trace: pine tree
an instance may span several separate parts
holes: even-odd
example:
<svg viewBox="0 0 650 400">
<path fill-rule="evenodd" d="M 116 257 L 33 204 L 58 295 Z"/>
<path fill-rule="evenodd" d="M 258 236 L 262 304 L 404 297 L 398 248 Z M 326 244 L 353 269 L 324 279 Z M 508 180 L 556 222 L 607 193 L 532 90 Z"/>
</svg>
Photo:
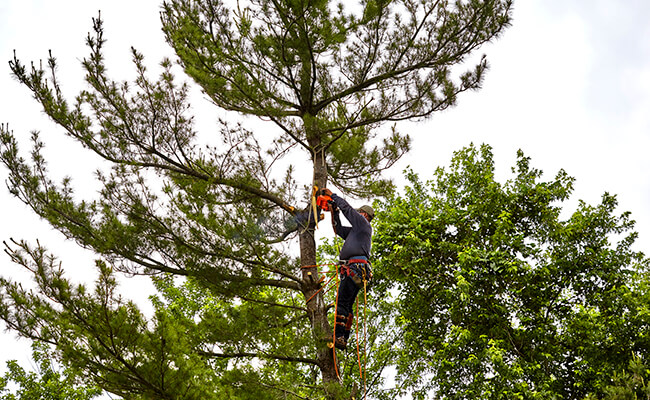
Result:
<svg viewBox="0 0 650 400">
<path fill-rule="evenodd" d="M 254 132 L 240 124 L 220 120 L 219 144 L 211 147 L 193 125 L 187 85 L 176 83 L 173 62 L 164 59 L 159 80 L 149 79 L 142 53 L 132 50 L 137 77 L 133 83 L 114 81 L 108 76 L 103 56 L 104 36 L 101 18 L 94 19 L 94 33 L 87 38 L 90 54 L 83 62 L 88 87 L 71 103 L 64 98 L 56 74 L 56 61 L 51 55 L 46 68 L 28 68 L 16 58 L 9 63 L 16 78 L 29 88 L 53 121 L 64 128 L 67 134 L 113 165 L 111 172 L 97 172 L 102 188 L 98 199 L 78 201 L 69 179 L 57 184 L 48 177 L 40 136 L 34 134 L 31 164 L 20 158 L 13 132 L 2 126 L 2 161 L 10 171 L 10 190 L 66 236 L 101 255 L 101 277 L 94 295 L 65 281 L 45 249 L 19 242 L 8 250 L 16 262 L 34 271 L 43 295 L 29 295 L 5 278 L 1 315 L 8 325 L 28 337 L 56 343 L 72 365 L 93 364 L 93 380 L 116 393 L 136 393 L 159 398 L 173 397 L 169 384 L 155 379 L 166 374 L 180 379 L 186 371 L 204 386 L 223 387 L 226 381 L 238 382 L 226 396 L 243 396 L 235 387 L 253 386 L 267 392 L 312 397 L 315 370 L 331 398 L 341 397 L 333 354 L 326 344 L 330 338 L 329 303 L 321 289 L 312 214 L 309 207 L 313 187 L 335 186 L 341 194 L 368 198 L 384 195 L 393 184 L 379 175 L 409 150 L 410 138 L 393 127 L 388 135 L 378 129 L 385 123 L 424 119 L 455 104 L 458 94 L 479 88 L 488 64 L 483 55 L 465 72 L 458 72 L 481 45 L 498 37 L 509 23 L 512 0 L 430 1 L 366 0 L 352 7 L 323 0 L 255 0 L 233 7 L 219 0 L 173 0 L 164 2 L 161 17 L 164 32 L 183 69 L 215 106 L 236 116 L 254 116 L 268 122 L 270 128 Z M 155 320 L 147 323 L 133 305 L 114 296 L 114 270 L 139 274 L 159 273 L 186 278 L 184 290 L 163 279 L 158 280 L 162 293 Z M 294 173 L 297 156 L 309 160 L 310 177 L 300 182 Z M 296 230 L 300 247 L 297 257 L 284 245 Z M 144 368 L 154 358 L 166 367 Z M 172 348 L 188 357 L 163 355 Z M 291 375 L 277 372 L 291 364 Z M 194 396 L 205 396 L 208 391 L 194 390 Z M 166 335 L 182 339 L 172 345 Z M 219 370 L 219 379 L 209 375 L 211 370 Z M 202 299 L 189 302 L 190 292 Z M 82 340 L 68 337 L 73 330 Z M 49 305 L 42 296 L 59 304 Z"/>
<path fill-rule="evenodd" d="M 42 343 L 37 342 L 32 345 L 32 360 L 37 364 L 35 372 L 27 371 L 14 360 L 7 362 L 7 371 L 4 376 L 0 378 L 0 400 L 90 400 L 101 395 L 101 390 L 96 387 L 85 387 L 79 385 L 75 375 L 69 370 L 60 370 L 52 358 L 52 354 L 48 346 Z"/>
</svg>

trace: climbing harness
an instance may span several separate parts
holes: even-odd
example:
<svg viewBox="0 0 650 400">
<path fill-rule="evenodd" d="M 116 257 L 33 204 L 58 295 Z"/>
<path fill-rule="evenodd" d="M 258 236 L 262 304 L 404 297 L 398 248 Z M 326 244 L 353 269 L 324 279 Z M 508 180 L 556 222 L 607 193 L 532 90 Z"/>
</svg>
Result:
<svg viewBox="0 0 650 400">
<path fill-rule="evenodd" d="M 359 288 L 363 287 L 366 281 L 370 281 L 372 278 L 372 272 L 371 265 L 367 258 L 363 257 L 364 258 L 353 258 L 346 261 L 342 261 L 340 267 L 341 275 L 349 276 L 353 281 Z M 357 266 L 362 263 L 363 267 L 361 269 Z"/>
</svg>

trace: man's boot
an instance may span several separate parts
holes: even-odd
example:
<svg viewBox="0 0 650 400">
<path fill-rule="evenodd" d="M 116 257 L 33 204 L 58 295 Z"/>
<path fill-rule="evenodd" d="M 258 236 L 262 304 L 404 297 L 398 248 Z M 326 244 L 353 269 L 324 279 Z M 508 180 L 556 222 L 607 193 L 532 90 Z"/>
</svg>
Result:
<svg viewBox="0 0 650 400">
<path fill-rule="evenodd" d="M 344 333 L 344 336 L 346 343 L 349 338 L 351 331 L 352 323 L 353 325 L 354 316 L 353 314 L 349 314 L 346 321 Z"/>
<path fill-rule="evenodd" d="M 338 349 L 345 350 L 347 347 L 347 338 L 345 334 L 348 318 L 348 317 L 341 315 L 337 315 L 335 324 L 335 335 L 334 346 Z"/>
</svg>

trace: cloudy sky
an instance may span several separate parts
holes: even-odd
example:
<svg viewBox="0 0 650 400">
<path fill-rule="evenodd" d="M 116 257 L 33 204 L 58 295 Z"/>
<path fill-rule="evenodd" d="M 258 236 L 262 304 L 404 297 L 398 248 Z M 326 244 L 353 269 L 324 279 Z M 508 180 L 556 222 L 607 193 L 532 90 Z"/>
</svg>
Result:
<svg viewBox="0 0 650 400">
<path fill-rule="evenodd" d="M 519 148 L 531 157 L 533 166 L 543 170 L 548 180 L 562 168 L 576 178 L 574 198 L 596 204 L 605 190 L 618 195 L 620 212 L 631 211 L 640 233 L 637 248 L 648 253 L 650 243 L 650 1 L 639 0 L 518 0 L 515 5 L 513 24 L 498 41 L 482 49 L 488 56 L 491 65 L 482 90 L 460 96 L 458 106 L 421 123 L 405 123 L 398 127 L 413 134 L 415 148 L 397 169 L 410 165 L 425 178 L 438 166 L 448 164 L 452 152 L 471 143 L 493 145 L 499 176 L 506 180 Z M 60 130 L 46 120 L 26 89 L 11 78 L 7 63 L 15 50 L 23 62 L 44 60 L 51 48 L 59 63 L 59 73 L 66 94 L 73 96 L 82 86 L 80 61 L 87 53 L 83 42 L 99 9 L 105 22 L 105 35 L 108 40 L 106 56 L 112 76 L 119 80 L 133 77 L 129 49 L 134 45 L 152 62 L 171 54 L 159 29 L 158 1 L 94 0 L 0 0 L 0 122 L 9 124 L 16 134 L 27 139 L 31 130 L 40 130 L 46 142 L 51 169 L 62 176 L 71 172 L 92 174 L 94 158 L 63 137 Z M 63 258 L 64 265 L 73 267 L 76 274 L 83 275 L 88 256 L 54 232 L 7 192 L 4 184 L 0 188 L 0 239 L 38 239 Z M 17 359 L 25 365 L 29 362 L 28 343 L 9 333 L 0 333 L 0 373 L 4 371 L 6 359 Z M 26 277 L 0 253 L 0 275 Z M 4 182 L 8 174 L 1 168 L 0 179 Z"/>
</svg>

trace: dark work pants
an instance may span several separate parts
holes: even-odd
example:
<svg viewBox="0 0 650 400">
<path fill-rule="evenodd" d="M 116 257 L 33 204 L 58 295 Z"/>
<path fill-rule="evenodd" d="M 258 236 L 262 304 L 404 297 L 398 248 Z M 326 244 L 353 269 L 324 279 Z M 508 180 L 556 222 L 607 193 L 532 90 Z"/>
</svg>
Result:
<svg viewBox="0 0 650 400">
<path fill-rule="evenodd" d="M 335 336 L 339 337 L 343 336 L 347 340 L 349 336 L 354 314 L 353 313 L 353 306 L 360 289 L 350 276 L 346 275 L 343 275 L 338 287 L 338 297 L 336 307 Z M 353 272 L 361 276 L 361 270 L 365 266 L 362 264 L 354 264 L 349 267 Z"/>
</svg>

